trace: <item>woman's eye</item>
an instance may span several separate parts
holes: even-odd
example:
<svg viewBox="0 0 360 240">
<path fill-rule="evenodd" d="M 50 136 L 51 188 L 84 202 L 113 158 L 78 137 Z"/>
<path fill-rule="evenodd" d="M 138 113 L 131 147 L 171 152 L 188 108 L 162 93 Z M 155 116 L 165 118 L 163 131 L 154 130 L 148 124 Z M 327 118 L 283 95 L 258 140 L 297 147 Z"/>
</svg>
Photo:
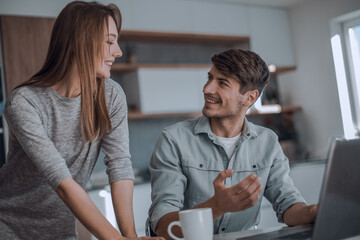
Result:
<svg viewBox="0 0 360 240">
<path fill-rule="evenodd" d="M 107 43 L 110 45 L 115 44 L 112 42 L 108 41 Z"/>
</svg>

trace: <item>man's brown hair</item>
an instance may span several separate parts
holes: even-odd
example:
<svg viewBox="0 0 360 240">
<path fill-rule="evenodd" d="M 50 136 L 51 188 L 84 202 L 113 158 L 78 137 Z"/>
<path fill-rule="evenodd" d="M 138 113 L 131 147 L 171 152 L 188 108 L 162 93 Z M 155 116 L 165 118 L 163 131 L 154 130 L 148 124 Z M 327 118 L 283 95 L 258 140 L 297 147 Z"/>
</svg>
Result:
<svg viewBox="0 0 360 240">
<path fill-rule="evenodd" d="M 243 94 L 251 90 L 258 90 L 260 95 L 266 85 L 269 81 L 269 76 L 270 76 L 268 68 L 265 62 L 261 59 L 259 55 L 251 51 L 238 49 L 230 49 L 217 54 L 213 55 L 211 60 L 215 68 L 222 74 L 227 77 L 233 78 L 240 83 L 240 93 Z"/>
</svg>

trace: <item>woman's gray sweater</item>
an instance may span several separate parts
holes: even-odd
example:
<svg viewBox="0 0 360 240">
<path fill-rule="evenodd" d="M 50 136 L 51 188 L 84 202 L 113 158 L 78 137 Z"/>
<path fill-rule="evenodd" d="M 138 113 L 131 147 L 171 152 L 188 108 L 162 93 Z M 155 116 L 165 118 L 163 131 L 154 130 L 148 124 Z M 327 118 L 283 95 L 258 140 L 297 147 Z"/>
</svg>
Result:
<svg viewBox="0 0 360 240">
<path fill-rule="evenodd" d="M 60 182 L 67 177 L 71 177 L 84 188 L 90 176 L 99 154 L 100 148 L 105 154 L 104 160 L 110 183 L 122 179 L 134 179 L 129 150 L 127 114 L 127 108 L 125 95 L 119 84 L 110 79 L 105 79 L 106 101 L 112 123 L 112 131 L 107 133 L 102 139 L 84 143 L 81 135 L 80 110 L 81 96 L 74 98 L 66 98 L 50 88 L 21 87 L 13 91 L 7 100 L 4 113 L 10 130 L 9 145 L 9 150 L 6 163 L 0 170 L 0 239 L 76 239 L 75 218 L 72 213 L 55 192 Z"/>
</svg>

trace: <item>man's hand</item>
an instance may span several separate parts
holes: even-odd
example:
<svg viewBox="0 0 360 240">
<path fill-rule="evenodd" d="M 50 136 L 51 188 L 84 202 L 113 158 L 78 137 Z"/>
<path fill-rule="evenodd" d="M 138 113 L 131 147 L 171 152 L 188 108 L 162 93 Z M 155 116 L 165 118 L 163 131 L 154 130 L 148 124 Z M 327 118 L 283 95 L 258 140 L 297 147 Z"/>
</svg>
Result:
<svg viewBox="0 0 360 240">
<path fill-rule="evenodd" d="M 261 180 L 254 174 L 250 175 L 242 181 L 232 187 L 228 188 L 223 184 L 224 180 L 232 175 L 233 171 L 229 168 L 228 170 L 222 171 L 213 182 L 215 192 L 214 196 L 205 202 L 197 205 L 192 208 L 212 208 L 213 218 L 215 219 L 221 216 L 227 212 L 235 212 L 245 210 L 255 205 L 258 200 L 262 187 L 259 182 Z M 156 235 L 163 236 L 167 239 L 171 239 L 167 232 L 167 227 L 171 222 L 179 220 L 178 212 L 172 212 L 163 216 L 159 221 L 156 228 Z M 173 233 L 177 236 L 182 237 L 181 228 L 174 228 Z"/>
<path fill-rule="evenodd" d="M 242 211 L 254 206 L 257 202 L 262 189 L 260 182 L 260 178 L 254 174 L 251 174 L 239 183 L 231 187 L 227 188 L 224 184 L 224 180 L 232 175 L 233 171 L 232 169 L 227 169 L 229 170 L 222 171 L 213 182 L 215 193 L 213 197 L 209 201 L 212 206 L 214 219 L 218 218 L 227 212 L 233 212 Z"/>
</svg>

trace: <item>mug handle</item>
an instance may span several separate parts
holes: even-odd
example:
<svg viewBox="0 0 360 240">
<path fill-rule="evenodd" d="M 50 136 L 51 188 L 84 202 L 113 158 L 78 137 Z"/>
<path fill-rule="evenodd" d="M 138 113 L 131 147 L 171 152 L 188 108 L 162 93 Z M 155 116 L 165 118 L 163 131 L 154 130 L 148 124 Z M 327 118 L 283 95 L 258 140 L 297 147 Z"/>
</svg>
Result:
<svg viewBox="0 0 360 240">
<path fill-rule="evenodd" d="M 174 235 L 171 230 L 174 225 L 179 225 L 177 226 L 181 227 L 180 221 L 175 221 L 171 222 L 168 226 L 168 230 L 167 228 L 168 233 L 170 236 L 171 237 L 176 240 L 184 240 L 184 238 L 179 238 Z"/>
</svg>

